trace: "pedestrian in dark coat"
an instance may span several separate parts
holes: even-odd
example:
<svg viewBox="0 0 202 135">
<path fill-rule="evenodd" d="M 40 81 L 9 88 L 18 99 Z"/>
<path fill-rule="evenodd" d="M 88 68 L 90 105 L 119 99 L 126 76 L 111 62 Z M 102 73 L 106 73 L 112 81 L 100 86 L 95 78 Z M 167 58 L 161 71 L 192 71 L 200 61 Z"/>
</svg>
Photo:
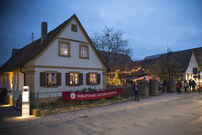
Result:
<svg viewBox="0 0 202 135">
<path fill-rule="evenodd" d="M 176 85 L 177 93 L 179 94 L 181 92 L 180 89 L 181 85 L 180 87 L 180 82 L 178 81 L 177 80 Z"/>
<path fill-rule="evenodd" d="M 135 101 L 139 101 L 139 87 L 136 81 L 133 86 L 134 95 Z"/>
<path fill-rule="evenodd" d="M 194 80 L 191 81 L 191 85 L 194 93 L 195 89 L 196 84 Z"/>
<path fill-rule="evenodd" d="M 163 83 L 164 92 L 167 92 L 167 81 L 165 79 Z"/>
<path fill-rule="evenodd" d="M 187 90 L 189 86 L 188 82 L 187 81 L 186 79 L 184 82 L 184 87 L 186 94 L 188 91 Z"/>
<path fill-rule="evenodd" d="M 191 84 L 192 80 L 190 78 L 189 82 L 189 86 L 190 92 L 192 89 L 192 82 Z"/>
</svg>

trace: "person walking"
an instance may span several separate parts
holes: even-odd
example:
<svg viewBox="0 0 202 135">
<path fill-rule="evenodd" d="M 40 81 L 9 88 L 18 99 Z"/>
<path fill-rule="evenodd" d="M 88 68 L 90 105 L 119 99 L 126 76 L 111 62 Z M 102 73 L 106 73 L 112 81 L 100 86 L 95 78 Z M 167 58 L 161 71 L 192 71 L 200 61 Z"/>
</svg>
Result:
<svg viewBox="0 0 202 135">
<path fill-rule="evenodd" d="M 192 90 L 192 83 L 191 85 L 192 80 L 190 78 L 189 83 L 189 87 L 191 93 Z"/>
<path fill-rule="evenodd" d="M 163 83 L 163 88 L 164 90 L 162 91 L 167 92 L 167 81 L 165 79 Z"/>
<path fill-rule="evenodd" d="M 136 81 L 133 86 L 134 95 L 135 101 L 139 101 L 139 87 Z"/>
<path fill-rule="evenodd" d="M 178 81 L 177 80 L 176 85 L 177 93 L 179 94 L 181 92 L 180 89 L 180 82 Z"/>
<path fill-rule="evenodd" d="M 189 92 L 187 90 L 189 86 L 188 82 L 187 81 L 187 80 L 184 81 L 184 85 L 185 93 Z"/>
<path fill-rule="evenodd" d="M 191 81 L 191 85 L 194 93 L 196 85 L 196 84 L 194 80 Z"/>
<path fill-rule="evenodd" d="M 181 93 L 182 85 L 182 81 L 184 80 L 179 80 L 180 86 L 180 91 Z"/>
</svg>

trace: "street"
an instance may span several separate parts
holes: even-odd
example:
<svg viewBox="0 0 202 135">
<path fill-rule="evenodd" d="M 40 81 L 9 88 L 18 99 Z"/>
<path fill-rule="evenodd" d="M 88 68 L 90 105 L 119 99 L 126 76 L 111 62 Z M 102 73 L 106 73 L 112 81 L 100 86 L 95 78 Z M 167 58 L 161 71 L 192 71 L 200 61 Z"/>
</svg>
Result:
<svg viewBox="0 0 202 135">
<path fill-rule="evenodd" d="M 202 135 L 202 93 L 198 93 L 180 94 L 173 93 L 171 94 L 167 94 L 156 97 L 152 97 L 143 99 L 139 102 L 132 101 L 119 104 L 110 105 L 103 107 L 97 107 L 97 109 L 102 108 L 102 111 L 95 113 L 89 113 L 80 117 L 75 118 L 66 120 L 61 118 L 61 120 L 57 121 L 15 128 L 11 128 L 11 129 L 0 132 L 1 135 L 5 134 L 6 135 L 61 135 L 65 134 L 72 135 Z"/>
</svg>

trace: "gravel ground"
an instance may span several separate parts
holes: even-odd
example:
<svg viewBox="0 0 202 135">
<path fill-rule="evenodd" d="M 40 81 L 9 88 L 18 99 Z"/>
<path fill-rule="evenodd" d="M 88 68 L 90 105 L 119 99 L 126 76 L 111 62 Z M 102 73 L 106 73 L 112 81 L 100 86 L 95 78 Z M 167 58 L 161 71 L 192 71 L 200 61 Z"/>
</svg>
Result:
<svg viewBox="0 0 202 135">
<path fill-rule="evenodd" d="M 24 135 L 22 134 L 31 135 L 42 134 L 55 135 L 61 135 L 65 134 L 72 135 L 134 135 L 202 135 L 202 93 L 178 94 L 173 93 L 151 98 L 144 99 L 139 102 L 132 101 L 119 104 L 110 105 L 102 107 L 98 107 L 74 112 L 63 113 L 29 120 L 28 119 L 29 125 L 25 125 L 20 127 L 12 128 L 8 130 L 2 130 L 0 134 L 13 135 Z M 34 122 L 42 120 L 43 118 L 43 122 L 36 124 L 32 124 L 34 120 Z"/>
</svg>

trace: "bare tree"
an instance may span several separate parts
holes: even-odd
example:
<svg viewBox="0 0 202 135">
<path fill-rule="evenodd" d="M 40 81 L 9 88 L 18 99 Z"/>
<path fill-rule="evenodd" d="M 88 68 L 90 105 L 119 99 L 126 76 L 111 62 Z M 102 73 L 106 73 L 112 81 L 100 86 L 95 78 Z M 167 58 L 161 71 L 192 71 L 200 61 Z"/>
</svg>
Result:
<svg viewBox="0 0 202 135">
<path fill-rule="evenodd" d="M 102 51 L 102 53 L 104 53 L 106 61 L 106 64 L 109 64 L 109 60 L 112 55 L 113 55 L 113 60 L 114 58 L 116 62 L 117 60 L 118 54 L 123 54 L 130 55 L 131 53 L 131 49 L 128 48 L 128 41 L 123 39 L 122 37 L 123 33 L 120 31 L 114 31 L 113 28 L 110 28 L 106 26 L 102 33 L 96 33 L 92 36 L 92 40 L 97 50 Z"/>
</svg>

